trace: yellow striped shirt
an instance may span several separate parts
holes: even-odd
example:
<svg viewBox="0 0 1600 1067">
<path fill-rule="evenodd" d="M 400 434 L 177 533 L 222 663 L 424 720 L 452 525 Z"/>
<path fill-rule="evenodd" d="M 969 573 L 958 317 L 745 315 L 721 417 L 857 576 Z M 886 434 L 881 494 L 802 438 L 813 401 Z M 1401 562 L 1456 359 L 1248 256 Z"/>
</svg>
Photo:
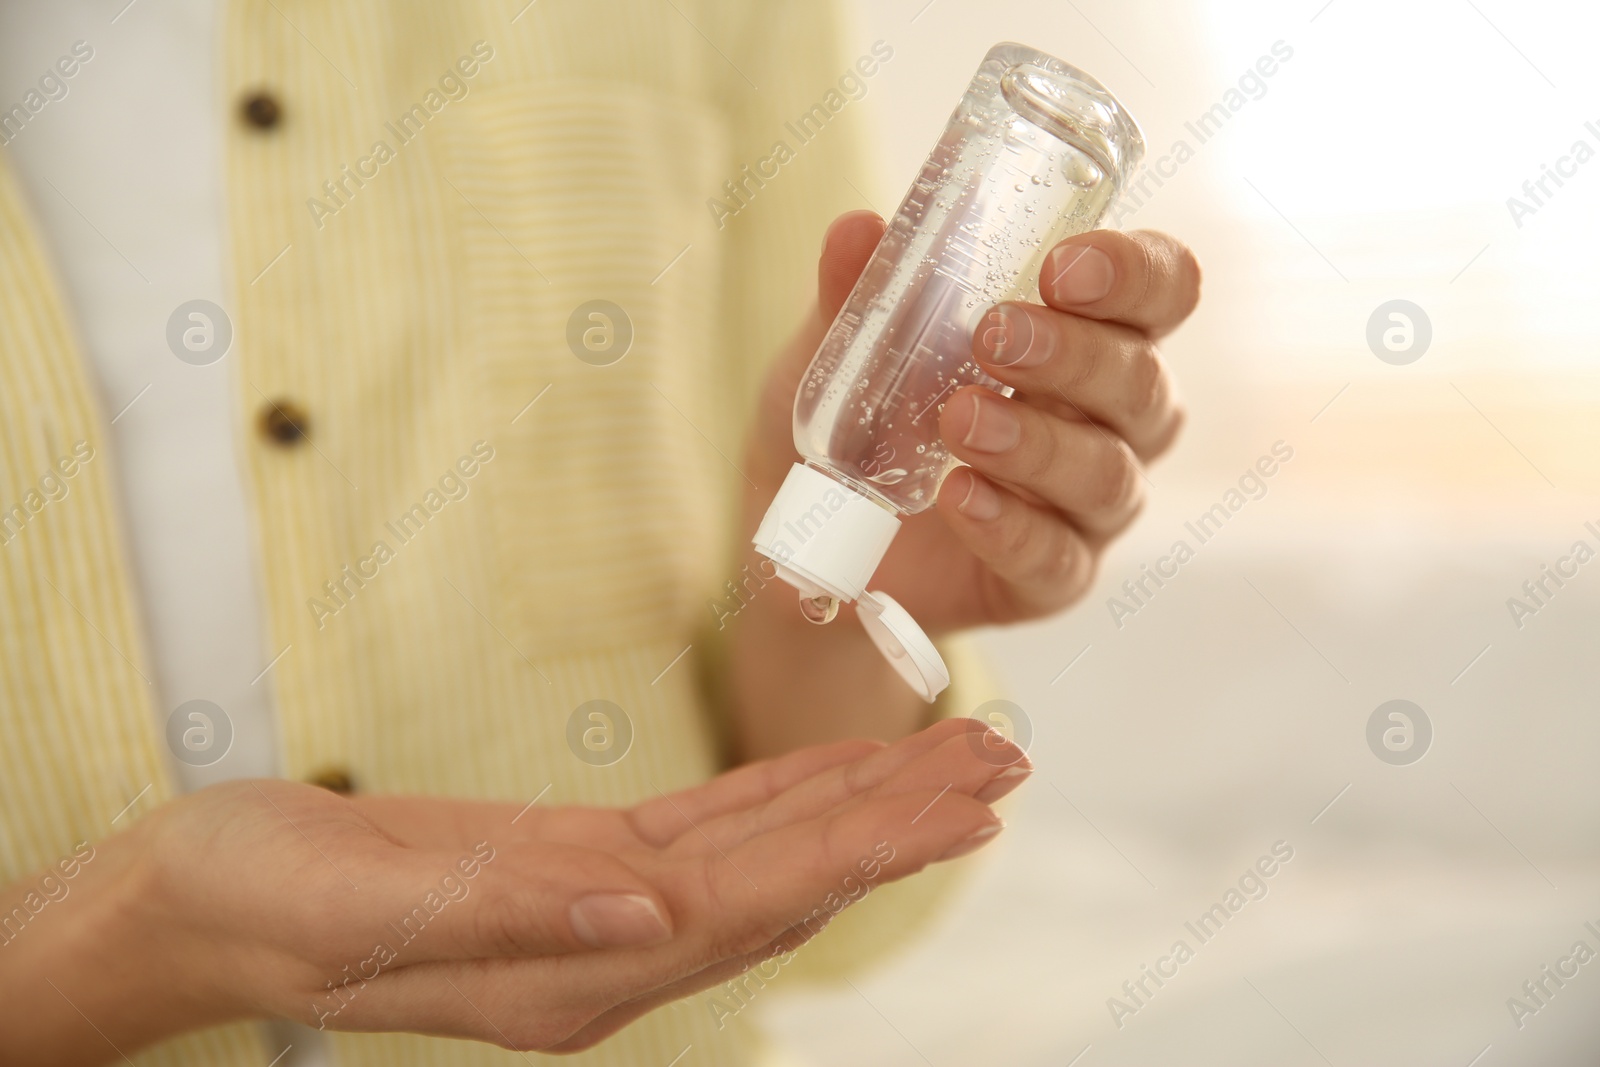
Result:
<svg viewBox="0 0 1600 1067">
<path fill-rule="evenodd" d="M 738 457 L 756 383 L 812 294 L 819 236 L 869 182 L 853 107 L 838 85 L 871 49 L 844 45 L 834 9 L 797 0 L 405 0 L 231 0 L 222 47 L 237 415 L 274 649 L 289 648 L 273 671 L 285 774 L 303 778 L 329 766 L 349 767 L 363 790 L 528 799 L 550 784 L 549 803 L 624 804 L 703 780 L 721 768 L 718 715 L 704 679 L 717 659 L 712 602 L 733 573 Z M 25 512 L 0 554 L 0 879 L 11 881 L 127 824 L 174 793 L 116 517 L 105 428 L 54 282 L 0 156 L 0 509 Z M 702 997 L 656 1012 L 570 1064 L 665 1064 L 689 1045 L 694 1065 L 749 1063 L 752 1038 L 741 1020 L 720 1030 Z M 929 887 L 889 889 L 801 955 L 816 970 L 886 946 L 929 907 Z M 404 1035 L 339 1035 L 343 1065 L 499 1064 L 523 1059 L 486 1046 Z M 140 1064 L 264 1065 L 273 1056 L 253 1026 L 234 1026 L 181 1038 L 135 1057 Z M 571 711 L 597 697 L 624 708 L 636 731 L 631 753 L 613 766 L 587 766 L 567 750 Z M 568 340 L 575 309 L 595 300 L 622 307 L 633 332 L 627 356 L 607 365 L 578 358 Z M 287 398 L 310 416 L 311 447 L 281 448 L 255 430 L 263 406 Z M 62 498 L 33 509 L 29 489 L 81 440 L 89 451 Z M 237 101 L 263 89 L 282 102 L 282 121 L 266 132 L 237 121 Z M 958 661 L 950 709 L 976 706 Z"/>
</svg>

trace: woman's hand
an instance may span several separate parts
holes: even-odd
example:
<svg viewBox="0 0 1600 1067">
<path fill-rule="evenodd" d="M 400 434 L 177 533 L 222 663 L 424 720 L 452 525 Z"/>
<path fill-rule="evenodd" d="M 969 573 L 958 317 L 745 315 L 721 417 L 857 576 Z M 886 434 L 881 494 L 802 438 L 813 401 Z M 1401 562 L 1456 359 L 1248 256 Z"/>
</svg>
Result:
<svg viewBox="0 0 1600 1067">
<path fill-rule="evenodd" d="M 1199 299 L 1200 271 L 1190 251 L 1169 236 L 1148 232 L 1097 231 L 1066 239 L 1048 254 L 1039 281 L 1044 304 L 1006 303 L 986 313 L 973 339 L 972 351 L 982 369 L 1017 392 L 1010 400 L 979 386 L 962 387 L 945 399 L 938 416 L 941 435 L 962 463 L 944 482 L 935 508 L 907 519 L 877 573 L 872 587 L 889 593 L 931 634 L 1037 618 L 1068 606 L 1089 590 L 1104 547 L 1133 520 L 1144 500 L 1143 466 L 1169 448 L 1182 424 L 1182 409 L 1155 342 L 1188 317 Z M 747 750 L 762 755 L 852 729 L 898 737 L 917 722 L 915 703 L 889 695 L 898 684 L 854 625 L 807 630 L 790 595 L 765 593 L 732 620 L 736 703 Z M 801 376 L 884 231 L 881 218 L 865 211 L 843 215 L 831 226 L 820 258 L 818 304 L 781 356 L 766 384 L 747 457 L 746 527 L 753 530 L 797 456 L 792 442 L 792 405 Z M 814 716 L 818 693 L 808 678 L 826 678 L 841 707 L 831 719 Z M 796 661 L 795 670 L 782 670 L 784 657 Z"/>
<path fill-rule="evenodd" d="M 1084 595 L 1104 546 L 1130 523 L 1144 501 L 1142 467 L 1170 447 L 1183 423 L 1175 388 L 1154 343 L 1189 316 L 1199 299 L 1200 270 L 1190 251 L 1171 237 L 1151 232 L 1096 231 L 1065 240 L 1048 254 L 1038 282 L 1045 304 L 1006 303 L 989 311 L 974 334 L 972 351 L 983 370 L 1017 391 L 1009 400 L 976 385 L 958 389 L 940 407 L 940 433 L 964 466 L 951 473 L 940 492 L 936 509 L 907 519 L 878 572 L 875 585 L 893 595 L 930 634 L 1030 619 L 1059 610 Z M 764 393 L 750 471 L 759 486 L 747 514 L 758 520 L 796 456 L 792 439 L 792 402 L 799 379 L 882 234 L 884 222 L 872 212 L 852 212 L 834 221 L 820 259 L 818 308 L 786 350 Z"/>
<path fill-rule="evenodd" d="M 1016 786 L 1029 768 L 1024 760 L 1007 766 L 974 738 L 982 724 L 958 719 L 886 747 L 871 741 L 842 742 L 747 766 L 699 787 L 618 810 L 391 797 L 345 798 L 312 787 L 267 779 L 217 786 L 174 802 L 98 848 L 72 893 L 0 951 L 0 1000 L 12 1021 L 0 1029 L 0 1062 L 97 1063 L 175 1033 L 239 1018 L 280 1017 L 343 1030 L 400 1030 L 474 1038 L 513 1048 L 571 1050 L 591 1045 L 658 1004 L 707 988 L 806 940 L 863 887 L 904 878 L 930 863 L 973 850 L 1001 828 L 986 804 Z M 5 910 L 28 889 L 26 881 L 0 895 Z"/>
</svg>

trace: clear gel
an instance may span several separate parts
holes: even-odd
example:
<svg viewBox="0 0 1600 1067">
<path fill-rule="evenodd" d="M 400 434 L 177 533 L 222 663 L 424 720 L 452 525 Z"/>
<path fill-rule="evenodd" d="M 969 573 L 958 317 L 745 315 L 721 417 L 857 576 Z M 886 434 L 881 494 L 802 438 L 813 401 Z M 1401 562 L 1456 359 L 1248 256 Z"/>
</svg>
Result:
<svg viewBox="0 0 1600 1067">
<path fill-rule="evenodd" d="M 941 407 L 960 385 L 971 383 L 1010 393 L 973 362 L 970 341 L 985 311 L 1003 300 L 1038 300 L 1038 275 L 1047 252 L 1061 239 L 1093 228 L 1142 154 L 1144 142 L 1130 117 L 1098 82 L 1067 64 L 1027 47 L 1006 42 L 990 50 L 811 363 L 798 391 L 794 412 L 795 446 L 806 460 L 903 515 L 930 507 L 946 474 L 957 464 L 937 431 Z"/>
</svg>

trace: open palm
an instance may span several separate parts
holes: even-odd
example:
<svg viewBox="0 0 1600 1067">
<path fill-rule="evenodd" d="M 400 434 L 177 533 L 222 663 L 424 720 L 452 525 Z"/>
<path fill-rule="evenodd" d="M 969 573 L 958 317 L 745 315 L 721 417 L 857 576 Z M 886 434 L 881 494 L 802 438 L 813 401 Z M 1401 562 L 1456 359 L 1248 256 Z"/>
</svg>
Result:
<svg viewBox="0 0 1600 1067">
<path fill-rule="evenodd" d="M 156 869 L 140 895 L 166 947 L 206 946 L 186 972 L 233 990 L 227 1016 L 284 1015 L 340 1030 L 399 1030 L 476 1038 L 519 1049 L 569 1050 L 588 1047 L 659 1004 L 712 986 L 817 934 L 831 916 L 869 888 L 978 847 L 1001 827 L 987 804 L 1018 784 L 1029 769 L 1019 750 L 998 761 L 974 720 L 947 720 L 894 744 L 847 740 L 743 767 L 700 786 L 619 809 L 381 796 L 347 798 L 282 780 L 234 783 L 192 794 L 149 820 Z"/>
</svg>

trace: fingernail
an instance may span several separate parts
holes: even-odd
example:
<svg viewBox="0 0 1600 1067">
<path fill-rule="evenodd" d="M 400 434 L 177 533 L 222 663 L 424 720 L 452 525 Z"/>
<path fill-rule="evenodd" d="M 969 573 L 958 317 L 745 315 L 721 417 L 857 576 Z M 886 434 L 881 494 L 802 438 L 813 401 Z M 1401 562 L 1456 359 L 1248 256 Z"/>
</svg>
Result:
<svg viewBox="0 0 1600 1067">
<path fill-rule="evenodd" d="M 1007 768 L 974 794 L 974 799 L 986 804 L 994 802 L 1016 789 L 1032 772 L 1031 766 L 1024 767 L 1019 764 Z"/>
<path fill-rule="evenodd" d="M 1059 246 L 1052 251 L 1046 271 L 1048 289 L 1057 304 L 1087 304 L 1104 298 L 1111 290 L 1115 280 L 1115 267 L 1110 257 L 1094 246 Z"/>
<path fill-rule="evenodd" d="M 965 496 L 957 506 L 957 510 L 967 517 L 979 521 L 991 521 L 999 517 L 1002 505 L 998 492 L 983 478 L 972 473 L 969 477 L 969 488 Z"/>
<path fill-rule="evenodd" d="M 671 931 L 661 911 L 650 898 L 636 894 L 606 894 L 583 897 L 569 908 L 569 920 L 574 933 L 582 942 L 593 947 L 637 946 L 656 943 L 669 939 Z"/>
<path fill-rule="evenodd" d="M 934 862 L 941 862 L 967 855 L 981 847 L 1000 832 L 1006 826 L 1003 821 L 998 820 L 979 829 L 938 857 Z"/>
<path fill-rule="evenodd" d="M 989 352 L 987 362 L 994 366 L 1005 367 L 1032 366 L 1043 362 L 1046 354 L 1042 345 L 1036 344 L 1032 317 L 1014 306 L 1000 305 L 991 310 L 985 317 L 980 338 Z"/>
<path fill-rule="evenodd" d="M 991 726 L 980 735 L 982 748 L 978 754 L 986 762 L 996 767 L 1016 767 L 1031 772 L 1034 766 L 1024 750 L 995 726 Z"/>
<path fill-rule="evenodd" d="M 971 402 L 975 405 L 970 426 L 962 444 L 969 448 L 982 453 L 1000 453 L 1012 448 L 1020 441 L 1021 423 L 1006 407 L 1001 399 L 984 399 L 978 391 L 971 394 Z"/>
</svg>

